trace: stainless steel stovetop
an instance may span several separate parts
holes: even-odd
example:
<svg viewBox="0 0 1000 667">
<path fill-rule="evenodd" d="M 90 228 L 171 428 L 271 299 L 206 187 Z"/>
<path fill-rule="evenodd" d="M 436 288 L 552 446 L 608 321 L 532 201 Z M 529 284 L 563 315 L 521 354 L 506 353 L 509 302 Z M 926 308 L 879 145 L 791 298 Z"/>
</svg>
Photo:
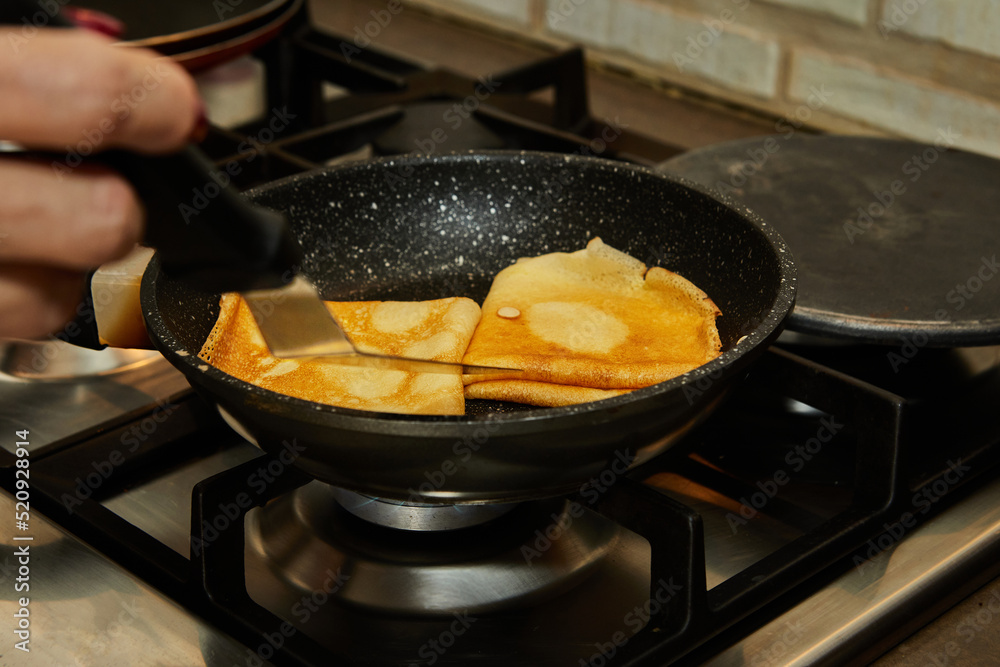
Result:
<svg viewBox="0 0 1000 667">
<path fill-rule="evenodd" d="M 939 502 L 951 505 L 939 513 L 933 487 L 912 499 L 912 514 L 919 518 L 925 506 L 933 517 L 914 527 L 903 513 L 849 559 L 820 576 L 796 604 L 773 611 L 741 638 L 728 634 L 710 642 L 693 660 L 715 665 L 842 664 L 873 656 L 993 576 L 1000 561 L 1000 476 L 989 479 Z M 20 605 L 12 591 L 18 575 L 15 547 L 30 545 L 31 653 L 6 648 L 0 664 L 52 664 L 209 665 L 256 664 L 262 646 L 244 646 L 139 579 L 57 525 L 67 518 L 32 512 L 30 529 L 15 536 L 34 539 L 15 542 L 10 520 L 0 524 L 6 551 L 0 573 L 7 594 L 0 599 L 0 614 L 14 614 Z M 245 529 L 247 584 L 252 598 L 324 644 L 324 636 L 346 640 L 324 624 L 347 621 L 332 614 L 295 615 L 290 604 L 303 592 L 324 590 L 350 597 L 369 614 L 372 606 L 398 607 L 398 599 L 432 597 L 451 580 L 485 576 L 475 595 L 490 587 L 502 599 L 518 579 L 516 556 L 479 570 L 457 568 L 450 574 L 416 572 L 427 585 L 370 593 L 371 584 L 401 574 L 390 553 L 366 559 L 337 557 L 322 534 L 339 520 L 329 513 L 336 504 L 326 491 L 306 488 L 250 513 Z M 100 433 L 99 423 L 146 408 L 166 414 L 186 400 L 184 379 L 154 353 L 101 353 L 89 361 L 91 374 L 76 378 L 2 376 L 4 418 L 9 431 L 28 429 L 32 461 L 74 446 L 65 431 Z M 657 582 L 649 581 L 649 546 L 639 536 L 615 528 L 588 510 L 572 548 L 548 566 L 580 558 L 579 574 L 563 585 L 570 591 L 529 597 L 512 607 L 537 626 L 553 623 L 542 644 L 561 627 L 581 628 L 572 651 L 555 651 L 550 664 L 600 664 L 640 626 L 634 614 Z M 788 516 L 765 479 L 748 495 L 736 500 L 714 491 L 711 478 L 676 464 L 657 467 L 654 462 L 638 471 L 643 482 L 694 508 L 704 520 L 707 588 L 713 591 L 802 534 L 803 524 L 772 518 Z M 101 500 L 102 505 L 186 559 L 191 554 L 192 487 L 207 477 L 259 459 L 262 452 L 237 436 L 220 443 L 206 437 L 204 454 L 168 466 Z M 800 509 L 819 512 L 805 523 L 833 516 L 845 505 L 844 490 L 811 467 L 807 443 L 799 458 L 788 459 L 786 469 Z M 743 466 L 740 449 L 754 444 L 730 441 L 728 452 L 716 450 L 717 436 L 705 436 L 706 447 L 696 447 L 687 457 L 717 472 L 727 459 L 737 471 Z M 826 426 L 831 448 L 837 444 L 837 418 L 783 398 L 778 409 L 788 417 Z M 974 377 L 998 371 L 1000 347 L 957 351 Z M 754 397 L 734 396 L 714 420 L 729 429 L 745 410 L 768 412 L 775 404 L 756 405 Z M 101 460 L 80 468 L 78 481 L 100 496 Z M 511 612 L 493 599 L 474 609 L 473 620 Z M 120 437 L 123 446 L 143 432 L 142 419 Z M 0 499 L 6 516 L 13 515 L 13 498 L 5 491 Z M 593 626 L 594 600 L 599 600 L 605 624 Z M 417 663 L 424 644 L 413 638 L 412 657 Z M 956 483 L 966 473 L 960 460 L 953 470 Z M 65 503 L 67 515 L 78 506 L 71 501 Z M 386 631 L 401 631 L 387 620 Z M 322 566 L 308 558 L 327 558 Z M 282 559 L 292 567 L 273 567 Z M 456 603 L 468 609 L 468 597 Z M 771 475 L 772 485 L 785 478 Z M 974 654 L 963 644 L 967 660 Z"/>
</svg>

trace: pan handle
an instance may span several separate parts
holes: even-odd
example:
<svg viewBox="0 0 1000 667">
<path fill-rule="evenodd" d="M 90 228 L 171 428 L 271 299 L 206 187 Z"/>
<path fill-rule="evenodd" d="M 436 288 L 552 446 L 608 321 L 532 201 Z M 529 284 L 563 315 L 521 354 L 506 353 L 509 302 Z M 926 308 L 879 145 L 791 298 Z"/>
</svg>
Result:
<svg viewBox="0 0 1000 667">
<path fill-rule="evenodd" d="M 229 182 L 228 174 L 217 169 L 197 147 L 190 145 L 176 153 L 163 156 L 143 156 L 122 151 L 110 151 L 100 154 L 97 159 L 118 171 L 130 181 L 146 209 L 146 228 L 144 244 L 157 249 L 163 270 L 172 277 L 190 282 L 205 290 L 222 292 L 277 288 L 286 285 L 298 270 L 302 259 L 302 251 L 283 214 L 250 203 Z"/>
<path fill-rule="evenodd" d="M 214 170 L 212 162 L 193 144 L 175 153 L 162 156 L 148 156 L 117 150 L 103 152 L 95 159 L 118 171 L 131 182 L 146 209 L 146 228 L 144 243 L 158 250 L 163 270 L 173 277 L 193 283 L 202 289 L 221 292 L 277 288 L 289 282 L 301 265 L 302 251 L 283 214 L 251 204 L 229 183 L 228 175 Z M 87 347 L 103 347 L 96 332 L 89 276 L 83 302 L 66 330 L 80 330 L 74 341 Z M 37 6 L 28 0 L 8 0 L 0 4 L 0 22 L 17 24 L 38 12 Z M 57 11 L 49 17 L 48 26 L 74 28 L 73 24 Z"/>
<path fill-rule="evenodd" d="M 114 169 L 130 180 L 146 210 L 146 226 L 144 244 L 157 250 L 162 270 L 171 277 L 189 282 L 203 290 L 220 292 L 278 288 L 287 285 L 299 269 L 303 252 L 282 214 L 252 204 L 230 186 L 197 147 L 189 146 L 178 153 L 164 156 L 142 156 L 122 151 L 107 151 L 94 159 Z M 78 346 L 103 350 L 107 336 L 99 334 L 91 282 L 94 275 L 92 271 L 87 278 L 81 303 L 73 320 L 62 330 L 66 340 Z M 141 318 L 141 312 L 129 319 Z M 111 345 L 121 345 L 111 338 Z"/>
<path fill-rule="evenodd" d="M 283 215 L 251 204 L 230 183 L 229 174 L 215 170 L 212 162 L 192 143 L 171 155 L 151 156 L 116 150 L 103 152 L 93 158 L 118 171 L 130 181 L 146 208 L 145 244 L 159 251 L 162 268 L 173 277 L 189 281 L 206 290 L 225 291 L 277 288 L 287 283 L 298 269 L 302 252 Z M 5 0 L 0 6 L 0 23 L 18 24 L 39 13 L 37 4 L 28 0 Z M 73 29 L 75 25 L 57 10 L 46 18 L 50 27 Z"/>
</svg>

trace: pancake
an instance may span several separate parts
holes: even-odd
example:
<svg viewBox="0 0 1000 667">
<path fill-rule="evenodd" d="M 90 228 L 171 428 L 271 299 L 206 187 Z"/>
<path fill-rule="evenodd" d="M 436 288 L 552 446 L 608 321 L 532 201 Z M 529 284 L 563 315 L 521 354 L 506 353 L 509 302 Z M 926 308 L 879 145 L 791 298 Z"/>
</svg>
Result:
<svg viewBox="0 0 1000 667">
<path fill-rule="evenodd" d="M 465 386 L 465 399 L 485 399 L 527 404 L 546 407 L 552 407 L 596 401 L 628 393 L 632 389 L 598 389 L 587 387 L 555 384 L 535 381 L 507 380 L 503 381 L 480 381 Z"/>
<path fill-rule="evenodd" d="M 714 320 L 721 312 L 704 292 L 679 275 L 657 266 L 649 269 L 642 262 L 594 239 L 581 251 L 522 258 L 496 275 L 482 309 L 482 317 L 464 358 L 464 363 L 523 369 L 522 374 L 492 375 L 485 381 L 476 376 L 465 376 L 467 398 L 509 400 L 543 406 L 559 406 L 605 398 L 667 380 L 703 365 L 720 354 L 721 342 Z"/>
<path fill-rule="evenodd" d="M 223 372 L 271 391 L 320 403 L 362 410 L 411 414 L 464 415 L 463 383 L 459 374 L 422 373 L 347 366 L 322 359 L 278 359 L 271 355 L 244 300 L 237 294 L 226 294 L 221 297 L 219 317 L 198 356 Z M 423 302 L 326 302 L 327 307 L 357 348 L 367 352 L 460 363 L 480 316 L 480 307 L 470 299 L 457 297 Z"/>
</svg>

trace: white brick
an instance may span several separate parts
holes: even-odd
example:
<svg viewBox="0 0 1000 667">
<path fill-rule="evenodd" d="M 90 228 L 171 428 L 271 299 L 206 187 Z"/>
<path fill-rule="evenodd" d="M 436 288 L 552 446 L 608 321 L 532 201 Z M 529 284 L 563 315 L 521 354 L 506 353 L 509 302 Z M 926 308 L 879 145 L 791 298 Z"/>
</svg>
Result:
<svg viewBox="0 0 1000 667">
<path fill-rule="evenodd" d="M 546 0 L 545 26 L 554 33 L 576 40 L 604 46 L 609 45 L 612 13 L 612 0 Z"/>
<path fill-rule="evenodd" d="M 436 6 L 446 8 L 451 5 L 475 11 L 524 25 L 528 25 L 531 19 L 530 12 L 530 0 L 503 0 L 499 1 L 489 0 L 439 0 Z"/>
<path fill-rule="evenodd" d="M 1000 0 L 887 0 L 878 25 L 880 31 L 884 36 L 900 30 L 920 37 L 937 40 L 958 48 L 993 56 L 1000 56 Z"/>
<path fill-rule="evenodd" d="M 983 99 L 938 88 L 931 84 L 899 77 L 887 72 L 881 72 L 863 63 L 834 60 L 806 53 L 796 53 L 793 60 L 789 93 L 797 100 L 806 101 L 813 86 L 832 93 L 823 110 L 906 136 L 929 142 L 937 138 L 939 131 L 951 127 L 960 134 L 955 145 L 980 153 L 1000 156 L 1000 106 Z"/>
<path fill-rule="evenodd" d="M 727 88 L 765 98 L 772 98 L 776 94 L 780 48 L 777 43 L 763 39 L 755 32 L 739 27 L 742 11 L 738 2 L 724 8 L 717 14 L 700 16 L 680 13 L 664 8 L 629 1 L 585 0 L 571 12 L 566 12 L 561 21 L 546 20 L 554 33 L 599 46 L 619 50 L 653 63 L 667 65 L 675 72 L 704 79 Z M 548 0 L 547 13 L 560 5 L 559 0 Z"/>
<path fill-rule="evenodd" d="M 867 21 L 870 0 L 764 0 L 772 4 L 777 4 L 793 8 L 816 12 L 828 15 L 856 25 L 864 25 Z"/>
</svg>

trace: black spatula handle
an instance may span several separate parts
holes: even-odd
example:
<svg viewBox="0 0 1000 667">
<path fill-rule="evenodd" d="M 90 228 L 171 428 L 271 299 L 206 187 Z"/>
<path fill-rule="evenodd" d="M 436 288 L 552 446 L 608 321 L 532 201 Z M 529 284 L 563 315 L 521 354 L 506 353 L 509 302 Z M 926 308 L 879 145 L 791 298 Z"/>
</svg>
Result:
<svg viewBox="0 0 1000 667">
<path fill-rule="evenodd" d="M 298 268 L 303 254 L 283 214 L 251 204 L 232 187 L 225 172 L 216 171 L 206 156 L 194 146 L 189 146 L 176 153 L 163 156 L 144 156 L 121 151 L 110 151 L 100 154 L 97 159 L 118 171 L 132 183 L 146 210 L 145 243 L 158 251 L 163 269 L 172 277 L 192 282 L 204 289 L 215 291 L 238 291 L 279 287 L 287 284 Z"/>
<path fill-rule="evenodd" d="M 145 243 L 158 251 L 163 269 L 173 277 L 189 281 L 207 290 L 232 291 L 278 287 L 288 283 L 298 266 L 302 251 L 281 214 L 253 205 L 242 197 L 228 182 L 228 175 L 214 170 L 213 165 L 195 145 L 189 145 L 177 153 L 164 156 L 149 156 L 120 151 L 101 152 L 95 159 L 117 170 L 131 182 L 146 208 Z M 0 5 L 0 23 L 18 24 L 41 12 L 47 26 L 72 28 L 73 24 L 64 16 L 29 0 L 1 0 Z"/>
</svg>

